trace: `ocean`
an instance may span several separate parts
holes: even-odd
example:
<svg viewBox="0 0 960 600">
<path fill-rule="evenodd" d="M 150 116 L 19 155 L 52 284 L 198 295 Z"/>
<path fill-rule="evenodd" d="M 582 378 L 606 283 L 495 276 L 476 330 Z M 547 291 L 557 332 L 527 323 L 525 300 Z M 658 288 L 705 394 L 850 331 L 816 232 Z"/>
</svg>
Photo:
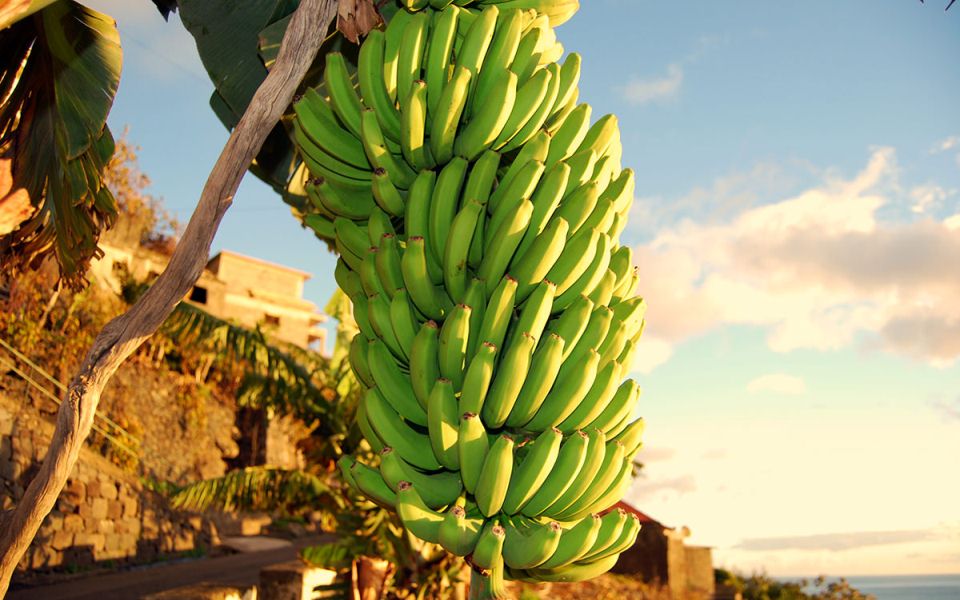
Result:
<svg viewBox="0 0 960 600">
<path fill-rule="evenodd" d="M 879 600 L 960 600 L 960 574 L 950 575 L 896 576 L 873 576 L 847 577 L 848 581 L 861 592 L 872 594 Z"/>
</svg>

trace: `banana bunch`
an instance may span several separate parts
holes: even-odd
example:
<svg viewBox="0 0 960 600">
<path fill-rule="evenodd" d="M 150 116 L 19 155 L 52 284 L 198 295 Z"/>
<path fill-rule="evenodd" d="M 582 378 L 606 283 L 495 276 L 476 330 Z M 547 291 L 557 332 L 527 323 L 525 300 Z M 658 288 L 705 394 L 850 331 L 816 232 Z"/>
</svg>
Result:
<svg viewBox="0 0 960 600">
<path fill-rule="evenodd" d="M 560 25 L 570 19 L 579 8 L 579 0 L 402 0 L 401 4 L 409 11 L 413 12 L 426 9 L 443 10 L 452 5 L 458 7 L 469 8 L 474 11 L 481 10 L 485 7 L 495 5 L 501 10 L 518 9 L 533 9 L 549 18 L 551 25 L 555 27 Z"/>
<path fill-rule="evenodd" d="M 578 3 L 561 0 L 411 2 L 392 19 L 385 31 L 372 31 L 361 47 L 355 79 L 340 54 L 328 54 L 322 89 L 308 90 L 295 106 L 294 136 L 312 177 L 305 187 L 318 213 L 313 225 L 335 243 L 340 256 L 335 273 L 338 284 L 351 298 L 360 332 L 350 344 L 350 362 L 365 390 L 357 412 L 357 425 L 380 459 L 372 466 L 347 457 L 340 464 L 345 480 L 373 501 L 396 511 L 410 533 L 468 559 L 477 572 L 499 578 L 576 582 L 606 572 L 637 537 L 638 519 L 612 507 L 627 491 L 645 423 L 632 417 L 641 391 L 635 381 L 626 380 L 644 323 L 645 301 L 633 295 L 638 279 L 629 248 L 619 243 L 634 196 L 634 173 L 621 167 L 622 146 L 616 118 L 610 114 L 592 122 L 591 106 L 579 103 L 580 56 L 571 53 L 561 65 L 556 62 L 563 52 L 550 23 L 575 11 Z"/>
</svg>

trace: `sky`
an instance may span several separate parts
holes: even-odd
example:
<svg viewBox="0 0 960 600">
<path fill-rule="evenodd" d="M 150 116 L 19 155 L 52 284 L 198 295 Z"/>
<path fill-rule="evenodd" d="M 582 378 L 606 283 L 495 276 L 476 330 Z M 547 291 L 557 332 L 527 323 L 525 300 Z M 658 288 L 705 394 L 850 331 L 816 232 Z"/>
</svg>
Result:
<svg viewBox="0 0 960 600">
<path fill-rule="evenodd" d="M 590 0 L 558 33 L 561 42 L 584 57 L 580 99 L 594 105 L 594 115 L 618 114 L 624 142 L 624 164 L 637 171 L 637 196 L 623 243 L 633 246 L 649 311 L 641 352 L 632 374 L 644 389 L 638 414 L 647 420 L 643 475 L 629 492 L 628 501 L 667 525 L 690 527 L 689 543 L 713 546 L 716 565 L 783 576 L 960 573 L 960 93 L 960 7 L 944 13 L 945 1 L 810 0 L 802 3 L 620 0 Z M 186 221 L 227 135 L 206 104 L 212 91 L 191 39 L 175 16 L 166 24 L 147 0 L 89 0 L 89 4 L 118 18 L 126 65 L 109 125 L 141 147 L 140 164 L 167 208 Z M 306 297 L 322 307 L 333 291 L 333 256 L 295 221 L 268 188 L 248 175 L 214 242 L 214 250 L 229 249 L 309 271 Z"/>
</svg>

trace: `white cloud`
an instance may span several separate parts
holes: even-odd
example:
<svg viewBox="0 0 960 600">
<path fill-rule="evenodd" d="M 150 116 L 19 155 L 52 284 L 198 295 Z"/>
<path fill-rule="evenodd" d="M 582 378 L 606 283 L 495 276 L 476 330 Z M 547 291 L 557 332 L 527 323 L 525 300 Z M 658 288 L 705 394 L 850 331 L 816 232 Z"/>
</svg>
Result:
<svg viewBox="0 0 960 600">
<path fill-rule="evenodd" d="M 926 218 L 907 223 L 882 221 L 877 213 L 898 195 L 896 157 L 892 148 L 875 149 L 865 169 L 849 180 L 827 177 L 823 183 L 784 200 L 748 209 L 720 222 L 697 222 L 687 219 L 659 232 L 651 241 L 635 248 L 641 277 L 639 292 L 649 300 L 646 332 L 654 341 L 658 357 L 669 356 L 668 346 L 726 324 L 754 325 L 766 329 L 768 346 L 779 353 L 801 348 L 836 350 L 858 342 L 943 365 L 951 364 L 960 354 L 960 281 L 955 272 L 960 260 L 960 232 L 953 217 L 942 221 Z M 637 364 L 647 369 L 656 361 Z"/>
<path fill-rule="evenodd" d="M 676 97 L 682 84 L 684 76 L 682 67 L 675 63 L 667 66 L 667 72 L 664 76 L 648 79 L 632 79 L 622 90 L 623 97 L 631 104 L 640 105 L 656 101 L 671 99 Z"/>
<path fill-rule="evenodd" d="M 641 479 L 635 482 L 634 486 L 634 490 L 630 497 L 633 501 L 641 501 L 660 496 L 668 495 L 682 496 L 696 491 L 697 487 L 695 479 L 692 475 L 688 474 L 680 476 L 661 479 L 649 480 Z"/>
<path fill-rule="evenodd" d="M 931 208 L 935 208 L 948 198 L 955 194 L 955 190 L 948 190 L 936 185 L 930 184 L 915 187 L 910 192 L 910 196 L 913 202 L 911 207 L 911 211 L 918 214 L 922 214 L 926 212 Z"/>
<path fill-rule="evenodd" d="M 787 395 L 801 395 L 805 393 L 806 389 L 805 382 L 801 378 L 781 373 L 774 373 L 760 376 L 750 381 L 746 387 L 747 391 L 752 394 L 758 394 L 767 392 L 776 394 Z"/>
<path fill-rule="evenodd" d="M 922 530 L 878 531 L 820 534 L 812 535 L 744 539 L 735 548 L 751 551 L 794 550 L 817 550 L 840 551 L 855 549 L 869 546 L 911 543 L 933 539 L 943 534 L 935 529 L 926 529 Z"/>
<path fill-rule="evenodd" d="M 960 136 L 952 135 L 937 143 L 931 148 L 930 153 L 934 154 L 951 150 L 960 145 Z"/>
</svg>

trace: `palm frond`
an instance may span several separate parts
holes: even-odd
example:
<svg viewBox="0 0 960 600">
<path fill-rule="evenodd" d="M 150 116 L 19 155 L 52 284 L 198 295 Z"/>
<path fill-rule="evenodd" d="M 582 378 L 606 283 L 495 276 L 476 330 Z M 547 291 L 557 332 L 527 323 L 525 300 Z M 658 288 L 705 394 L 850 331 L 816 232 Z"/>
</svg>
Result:
<svg viewBox="0 0 960 600">
<path fill-rule="evenodd" d="M 219 359 L 243 361 L 248 367 L 239 395 L 241 401 L 247 404 L 272 408 L 281 413 L 293 414 L 308 424 L 328 412 L 337 392 L 324 381 L 326 361 L 318 355 L 298 349 L 296 358 L 270 343 L 259 329 L 249 329 L 220 319 L 193 305 L 180 303 L 162 327 L 162 332 L 177 345 L 189 345 L 209 352 Z M 308 361 L 306 354 L 313 354 Z"/>
<path fill-rule="evenodd" d="M 233 471 L 221 477 L 199 481 L 182 487 L 170 497 L 172 507 L 184 510 L 200 511 L 215 509 L 227 511 L 242 510 L 273 510 L 309 506 L 326 505 L 332 507 L 341 507 L 340 495 L 324 481 L 313 474 L 300 470 L 292 470 L 269 467 L 249 467 L 244 469 Z"/>
</svg>

